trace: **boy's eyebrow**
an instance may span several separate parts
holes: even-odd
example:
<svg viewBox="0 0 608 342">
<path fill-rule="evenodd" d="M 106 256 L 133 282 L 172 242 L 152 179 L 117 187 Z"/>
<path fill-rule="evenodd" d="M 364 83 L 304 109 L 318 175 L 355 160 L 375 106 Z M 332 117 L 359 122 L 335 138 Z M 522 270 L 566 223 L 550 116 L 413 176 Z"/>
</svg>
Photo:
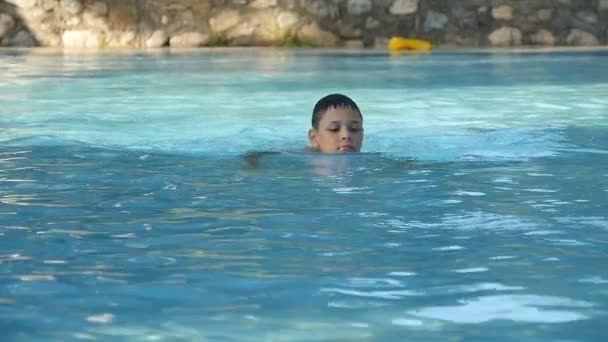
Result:
<svg viewBox="0 0 608 342">
<path fill-rule="evenodd" d="M 360 124 L 361 122 L 362 121 L 355 120 L 350 120 L 346 122 L 351 123 Z M 332 121 L 329 123 L 334 124 L 341 124 L 342 122 L 343 121 L 335 120 L 337 121 Z"/>
</svg>

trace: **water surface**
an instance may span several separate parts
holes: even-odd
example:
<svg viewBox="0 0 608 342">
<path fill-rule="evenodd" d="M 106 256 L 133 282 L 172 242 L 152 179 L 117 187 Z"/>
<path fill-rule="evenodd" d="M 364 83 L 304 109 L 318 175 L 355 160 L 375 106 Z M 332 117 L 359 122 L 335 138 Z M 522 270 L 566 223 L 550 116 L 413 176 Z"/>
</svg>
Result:
<svg viewBox="0 0 608 342">
<path fill-rule="evenodd" d="M 194 52 L 71 54 L 6 49 L 0 53 L 0 160 L 0 328 L 6 341 L 207 341 L 328 341 L 446 340 L 457 336 L 465 340 L 532 341 L 545 340 L 600 341 L 608 338 L 603 325 L 608 304 L 608 170 L 608 74 L 605 51 L 544 53 L 437 52 L 429 55 L 393 56 L 379 52 L 319 52 L 284 50 L 229 49 Z M 334 92 L 345 92 L 361 105 L 366 131 L 364 154 L 333 156 L 291 153 L 264 156 L 256 168 L 249 167 L 241 156 L 251 150 L 283 151 L 305 145 L 311 110 L 318 97 Z"/>
</svg>

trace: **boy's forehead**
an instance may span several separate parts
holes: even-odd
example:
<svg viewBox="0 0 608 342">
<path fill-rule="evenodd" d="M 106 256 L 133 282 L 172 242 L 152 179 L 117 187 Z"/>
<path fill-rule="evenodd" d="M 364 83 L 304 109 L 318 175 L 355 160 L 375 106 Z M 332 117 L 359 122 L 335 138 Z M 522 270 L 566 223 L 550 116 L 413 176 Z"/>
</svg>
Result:
<svg viewBox="0 0 608 342">
<path fill-rule="evenodd" d="M 358 112 L 355 108 L 354 108 L 350 106 L 343 104 L 338 104 L 330 106 L 328 106 L 326 111 L 337 110 L 348 110 L 359 113 Z"/>
<path fill-rule="evenodd" d="M 355 109 L 347 106 L 332 106 L 334 107 L 329 107 L 325 112 L 324 119 L 329 113 L 331 117 L 332 116 L 334 116 L 330 114 L 338 115 L 356 116 L 358 118 L 362 119 L 362 117 L 360 113 Z"/>
</svg>

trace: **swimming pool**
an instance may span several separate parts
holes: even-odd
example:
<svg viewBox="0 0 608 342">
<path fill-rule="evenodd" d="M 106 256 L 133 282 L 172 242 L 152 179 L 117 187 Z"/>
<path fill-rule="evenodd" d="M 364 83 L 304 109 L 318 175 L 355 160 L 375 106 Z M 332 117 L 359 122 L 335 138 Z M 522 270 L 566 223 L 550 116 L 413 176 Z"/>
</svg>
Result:
<svg viewBox="0 0 608 342">
<path fill-rule="evenodd" d="M 607 51 L 537 53 L 437 52 L 430 55 L 393 56 L 380 52 L 305 51 L 261 49 L 220 49 L 189 52 L 66 54 L 51 51 L 5 50 L 0 53 L 0 326 L 5 341 L 89 340 L 110 341 L 324 341 L 335 341 L 467 340 L 530 341 L 545 340 L 596 341 L 608 339 L 604 324 L 608 302 L 608 90 Z M 364 154 L 335 156 L 287 153 L 263 157 L 257 168 L 246 168 L 241 155 L 252 150 L 283 151 L 305 146 L 311 108 L 319 97 L 332 92 L 344 92 L 358 102 L 365 117 Z"/>
</svg>

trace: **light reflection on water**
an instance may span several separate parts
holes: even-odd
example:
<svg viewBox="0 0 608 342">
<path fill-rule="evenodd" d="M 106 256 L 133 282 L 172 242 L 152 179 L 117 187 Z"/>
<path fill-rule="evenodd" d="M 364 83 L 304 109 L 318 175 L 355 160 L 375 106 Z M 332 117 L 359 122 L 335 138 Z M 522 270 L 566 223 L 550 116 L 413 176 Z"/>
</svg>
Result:
<svg viewBox="0 0 608 342">
<path fill-rule="evenodd" d="M 0 329 L 8 340 L 22 341 L 99 339 L 116 341 L 289 340 L 443 340 L 453 336 L 485 340 L 605 340 L 602 323 L 606 312 L 608 221 L 605 213 L 608 178 L 601 170 L 607 162 L 606 101 L 603 96 L 608 80 L 599 70 L 593 81 L 585 82 L 585 72 L 561 81 L 551 69 L 580 62 L 597 63 L 593 56 L 563 55 L 523 58 L 480 55 L 476 61 L 462 55 L 389 60 L 379 55 L 322 55 L 265 52 L 267 59 L 229 54 L 160 56 L 102 55 L 74 56 L 2 55 L 11 82 L 0 86 L 7 104 L 0 107 L 0 140 Z M 382 152 L 342 156 L 286 153 L 262 157 L 257 168 L 246 167 L 241 153 L 259 147 L 281 150 L 306 143 L 298 136 L 305 131 L 310 103 L 319 94 L 350 82 L 355 97 L 369 107 L 367 150 Z M 471 65 L 469 85 L 455 89 L 459 82 L 430 75 L 429 70 L 453 60 L 454 65 Z M 358 74 L 332 79 L 328 87 L 316 90 L 312 85 L 334 72 L 323 64 L 344 58 L 338 69 L 374 68 L 363 87 Z M 487 76 L 505 69 L 517 73 L 504 79 L 512 84 L 506 88 Z M 420 67 L 401 81 L 393 72 L 408 62 Z M 211 71 L 212 66 L 241 77 L 238 81 Z M 243 61 L 256 61 L 249 72 L 243 72 Z M 53 88 L 49 79 L 71 79 Z M 407 113 L 399 94 L 411 101 Z M 532 63 L 533 75 L 525 75 L 526 63 Z M 179 77 L 167 76 L 185 70 L 193 71 Z M 429 80 L 424 87 L 414 81 Z"/>
</svg>

